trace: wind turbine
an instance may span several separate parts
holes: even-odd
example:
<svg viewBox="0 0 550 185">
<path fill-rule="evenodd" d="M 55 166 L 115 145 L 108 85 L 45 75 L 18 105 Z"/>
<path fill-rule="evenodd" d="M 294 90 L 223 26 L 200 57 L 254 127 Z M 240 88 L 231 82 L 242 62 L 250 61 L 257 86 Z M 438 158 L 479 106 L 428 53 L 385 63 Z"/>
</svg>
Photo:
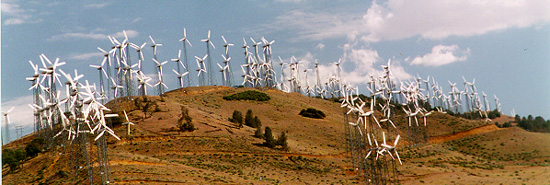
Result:
<svg viewBox="0 0 550 185">
<path fill-rule="evenodd" d="M 210 44 L 215 50 L 215 47 L 213 43 L 212 43 L 210 39 L 211 32 L 209 29 L 208 33 L 208 37 L 206 39 L 202 39 L 201 42 L 205 42 L 206 43 L 207 53 L 206 57 L 208 65 L 207 70 L 208 72 L 209 70 L 208 79 L 208 85 L 216 85 L 216 82 L 215 82 L 212 64 L 211 57 L 209 57 L 210 55 Z"/>
<path fill-rule="evenodd" d="M 219 71 L 223 73 L 223 84 L 230 87 L 232 86 L 231 81 L 232 74 L 230 68 L 230 63 L 231 57 L 229 57 L 225 55 L 221 55 L 223 59 L 224 67 L 219 67 L 224 71 Z M 219 63 L 218 66 L 220 66 Z"/>
<path fill-rule="evenodd" d="M 100 65 L 88 65 L 91 67 L 97 69 L 99 74 L 100 88 L 100 92 L 102 96 L 105 96 L 105 90 L 103 77 L 102 72 L 104 73 L 108 80 L 109 77 L 105 70 L 104 69 L 104 65 L 107 60 L 105 58 Z M 104 101 L 102 98 L 102 103 L 104 103 Z"/>
<path fill-rule="evenodd" d="M 199 86 L 204 86 L 205 84 L 205 78 L 203 73 L 207 73 L 206 67 L 204 63 L 204 62 L 208 56 L 208 54 L 207 54 L 202 58 L 198 58 L 200 57 L 195 56 L 198 67 L 197 72 L 198 72 L 197 76 L 199 77 Z"/>
<path fill-rule="evenodd" d="M 192 45 L 187 38 L 186 34 L 186 30 L 184 27 L 184 37 L 179 40 L 180 41 L 182 42 L 184 53 L 184 66 L 189 67 L 188 61 L 188 57 L 186 47 L 186 43 L 190 45 L 192 48 Z M 187 82 L 186 86 L 189 87 L 190 85 L 190 76 L 187 77 Z M 187 67 L 186 69 L 186 73 L 189 73 L 189 69 Z"/>
<path fill-rule="evenodd" d="M 185 72 L 182 74 L 179 73 L 173 69 L 172 70 L 177 76 L 180 86 L 180 88 L 183 88 L 183 78 L 182 80 L 183 76 L 189 75 L 188 74 L 188 72 Z"/>
<path fill-rule="evenodd" d="M 181 54 L 181 50 L 179 50 L 178 57 L 177 59 L 171 59 L 171 61 L 176 62 L 177 68 L 178 69 L 177 71 L 173 70 L 176 74 L 178 76 L 180 88 L 184 88 L 183 83 L 182 77 L 188 74 L 189 73 L 187 67 L 182 63 L 180 58 Z M 180 68 L 180 64 L 185 70 L 186 68 L 186 72 L 182 73 L 181 74 Z M 187 78 L 189 78 L 188 76 Z"/>
<path fill-rule="evenodd" d="M 126 111 L 124 109 L 123 113 L 124 112 L 126 120 L 127 121 L 121 124 L 123 125 L 127 125 L 128 132 L 128 136 L 130 136 L 130 125 L 135 125 L 134 123 L 129 121 Z"/>
<path fill-rule="evenodd" d="M 13 111 L 15 107 L 14 107 L 10 108 L 10 109 L 6 111 L 2 111 L 2 114 L 5 120 L 6 126 L 6 131 L 5 133 L 7 142 L 11 141 L 10 140 L 9 131 L 9 127 L 10 121 L 9 116 L 8 114 L 12 111 Z M 4 144 L 2 141 L 2 145 Z"/>
<path fill-rule="evenodd" d="M 216 64 L 219 66 L 220 70 L 219 70 L 222 74 L 222 81 L 224 86 L 228 85 L 226 84 L 227 80 L 226 73 L 228 71 L 226 71 L 228 68 L 228 66 L 226 65 L 222 67 L 219 63 Z"/>
<path fill-rule="evenodd" d="M 159 96 L 163 94 L 164 92 L 163 86 L 164 87 L 167 89 L 169 88 L 166 85 L 163 81 L 163 74 L 162 65 L 163 65 L 169 62 L 167 61 L 163 61 L 165 62 L 160 63 L 155 59 L 152 60 L 156 63 L 156 66 L 158 74 L 158 82 L 153 86 L 158 86 L 158 94 Z"/>
<path fill-rule="evenodd" d="M 243 38 L 243 44 L 242 48 L 244 49 L 244 64 L 242 65 L 241 66 L 242 69 L 244 74 L 242 77 L 243 77 L 243 83 L 244 87 L 248 87 L 246 77 L 247 79 L 247 75 L 250 75 L 250 63 L 249 65 L 250 57 L 250 53 L 248 50 L 249 46 L 248 46 L 244 37 Z M 243 67 L 246 67 L 246 69 L 245 71 Z"/>
<path fill-rule="evenodd" d="M 234 46 L 234 44 L 230 43 L 228 43 L 224 37 L 225 36 L 221 36 L 224 42 L 224 46 L 223 46 L 225 49 L 225 56 L 222 55 L 224 59 L 225 65 L 227 66 L 227 70 L 225 71 L 229 76 L 226 81 L 227 81 L 227 83 L 226 85 L 230 87 L 232 86 L 233 76 L 231 68 L 230 60 L 231 58 L 228 53 L 228 50 L 229 46 Z"/>
<path fill-rule="evenodd" d="M 163 45 L 161 44 L 157 44 L 151 36 L 149 36 L 149 37 L 153 44 L 151 46 L 153 49 L 154 59 L 157 59 L 156 54 L 157 56 L 157 47 L 159 47 Z"/>
<path fill-rule="evenodd" d="M 143 51 L 143 49 L 146 44 L 146 42 L 145 42 L 140 46 L 139 46 L 133 43 L 130 43 L 130 46 L 135 49 L 138 53 L 138 70 L 141 71 L 142 69 L 142 63 L 144 59 L 142 49 Z"/>
<path fill-rule="evenodd" d="M 151 78 L 144 75 L 142 71 L 137 71 L 138 85 L 139 83 L 138 89 L 142 90 L 140 92 L 141 97 L 142 96 L 146 96 L 147 95 L 147 91 L 146 86 L 148 86 L 153 87 L 148 83 L 151 79 Z"/>
</svg>

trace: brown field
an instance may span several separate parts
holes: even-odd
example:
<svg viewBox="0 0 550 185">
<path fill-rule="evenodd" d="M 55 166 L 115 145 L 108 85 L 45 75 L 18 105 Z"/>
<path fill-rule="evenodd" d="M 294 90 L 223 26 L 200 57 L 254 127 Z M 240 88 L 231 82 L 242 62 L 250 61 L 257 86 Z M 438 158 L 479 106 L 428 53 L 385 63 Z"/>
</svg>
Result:
<svg viewBox="0 0 550 185">
<path fill-rule="evenodd" d="M 309 97 L 294 93 L 286 93 L 270 89 L 260 90 L 272 97 L 268 102 L 222 100 L 222 96 L 244 91 L 248 88 L 208 87 L 192 87 L 167 92 L 161 97 L 149 95 L 148 100 L 157 104 L 158 108 L 145 118 L 144 113 L 135 106 L 137 101 L 111 102 L 107 105 L 115 112 L 121 113 L 125 109 L 134 125 L 131 129 L 132 133 L 129 137 L 126 132 L 127 126 L 115 125 L 115 130 L 121 140 L 107 139 L 113 184 L 325 184 L 364 184 L 353 169 L 347 157 L 344 141 L 345 126 L 342 111 L 338 103 Z M 403 147 L 399 149 L 404 164 L 398 167 L 400 183 L 405 184 L 550 184 L 550 153 L 550 134 L 532 133 L 515 127 L 502 129 L 484 121 L 471 121 L 435 112 L 428 120 L 429 143 L 414 147 Z M 11 172 L 8 166 L 3 167 L 3 184 L 74 184 L 68 153 L 60 146 L 56 151 L 44 153 L 25 162 L 20 169 Z M 276 138 L 283 132 L 287 133 L 289 150 L 271 149 L 261 146 L 263 140 L 253 137 L 255 129 L 245 126 L 240 129 L 227 120 L 236 109 L 245 114 L 248 109 L 252 109 L 254 114 L 260 118 L 263 127 L 270 126 Z M 180 106 L 186 106 L 197 130 L 191 132 L 177 132 L 176 125 L 180 112 Z M 299 116 L 300 110 L 310 107 L 315 108 L 327 114 L 326 119 L 312 119 Z M 19 148 L 32 139 L 32 135 L 25 139 L 7 144 L 6 148 Z M 404 129 L 409 124 L 404 117 L 396 116 L 402 136 L 406 136 Z M 503 116 L 502 120 L 511 120 Z"/>
</svg>

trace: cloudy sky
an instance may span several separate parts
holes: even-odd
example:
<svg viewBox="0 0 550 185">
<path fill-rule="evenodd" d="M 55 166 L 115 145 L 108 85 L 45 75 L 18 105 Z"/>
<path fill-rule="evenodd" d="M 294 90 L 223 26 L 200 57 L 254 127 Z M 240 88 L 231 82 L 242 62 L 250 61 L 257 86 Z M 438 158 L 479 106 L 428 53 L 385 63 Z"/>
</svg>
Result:
<svg viewBox="0 0 550 185">
<path fill-rule="evenodd" d="M 302 66 L 311 68 L 315 60 L 319 61 L 322 81 L 335 73 L 334 63 L 341 58 L 343 69 L 342 77 L 344 81 L 358 85 L 363 93 L 369 75 L 382 71 L 381 65 L 390 60 L 395 77 L 401 80 L 409 80 L 416 76 L 424 78 L 431 75 L 443 88 L 449 89 L 448 80 L 462 85 L 462 75 L 470 82 L 475 78 L 477 89 L 486 93 L 494 109 L 494 95 L 499 96 L 503 112 L 508 115 L 513 110 L 524 117 L 530 114 L 550 118 L 550 39 L 550 5 L 547 1 L 525 0 L 482 1 L 476 0 L 452 1 L 397 0 L 381 1 L 348 0 L 328 1 L 290 0 L 260 1 L 256 0 L 240 1 L 83 1 L 60 2 L 3 0 L 1 6 L 1 102 L 2 110 L 16 107 L 11 113 L 10 138 L 16 138 L 15 125 L 25 126 L 24 134 L 32 131 L 32 113 L 26 104 L 32 103 L 32 92 L 27 90 L 31 83 L 24 79 L 34 73 L 28 61 L 40 64 L 39 55 L 43 53 L 51 59 L 57 58 L 68 63 L 60 68 L 69 72 L 76 68 L 91 82 L 98 83 L 96 71 L 87 65 L 101 63 L 102 55 L 96 47 L 107 49 L 112 46 L 107 36 L 114 36 L 120 41 L 124 39 L 121 31 L 126 30 L 130 41 L 140 45 L 144 42 L 150 45 L 149 35 L 164 45 L 158 49 L 158 58 L 162 61 L 176 58 L 178 51 L 182 46 L 178 40 L 182 37 L 184 27 L 193 46 L 188 49 L 191 76 L 196 77 L 194 56 L 204 56 L 206 49 L 200 39 L 206 38 L 208 30 L 212 30 L 212 41 L 216 47 L 211 54 L 213 62 L 222 62 L 222 35 L 236 46 L 229 49 L 235 81 L 241 82 L 240 64 L 244 62 L 242 45 L 244 37 L 250 45 L 250 37 L 259 40 L 262 36 L 275 42 L 272 47 L 274 57 L 280 56 L 287 63 L 292 55 L 303 61 Z M 168 63 L 164 70 L 166 82 L 171 90 L 179 85 L 171 70 L 176 63 Z M 144 71 L 148 74 L 153 74 L 152 49 L 147 46 L 144 50 Z M 2 129 L 4 134 L 5 124 L 2 118 Z M 191 84 L 198 84 L 195 77 Z M 131 52 L 132 57 L 137 58 L 136 53 Z"/>
</svg>

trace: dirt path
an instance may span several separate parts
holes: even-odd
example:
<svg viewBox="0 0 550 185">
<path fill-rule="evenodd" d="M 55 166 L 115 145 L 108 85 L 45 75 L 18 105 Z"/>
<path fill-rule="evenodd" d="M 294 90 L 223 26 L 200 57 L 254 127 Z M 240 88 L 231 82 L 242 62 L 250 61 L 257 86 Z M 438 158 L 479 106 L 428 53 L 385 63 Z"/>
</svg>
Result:
<svg viewBox="0 0 550 185">
<path fill-rule="evenodd" d="M 489 124 L 491 125 L 487 125 L 479 127 L 466 131 L 460 132 L 455 134 L 444 136 L 431 137 L 429 140 L 429 143 L 434 144 L 435 144 L 447 141 L 454 140 L 460 138 L 466 137 L 472 135 L 490 132 L 493 131 L 498 130 L 499 128 L 493 124 Z"/>
</svg>

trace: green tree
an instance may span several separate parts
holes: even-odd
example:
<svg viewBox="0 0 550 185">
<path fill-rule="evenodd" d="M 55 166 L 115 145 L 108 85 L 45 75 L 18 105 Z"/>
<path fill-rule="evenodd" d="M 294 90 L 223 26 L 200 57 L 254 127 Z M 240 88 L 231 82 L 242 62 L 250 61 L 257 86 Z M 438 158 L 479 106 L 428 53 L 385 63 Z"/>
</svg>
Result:
<svg viewBox="0 0 550 185">
<path fill-rule="evenodd" d="M 282 146 L 282 150 L 287 151 L 288 149 L 287 137 L 285 133 L 286 132 L 282 132 L 280 136 L 278 138 L 276 144 Z"/>
<path fill-rule="evenodd" d="M 276 142 L 273 136 L 272 131 L 270 127 L 265 127 L 264 138 L 265 140 L 264 145 L 270 148 L 272 148 L 276 146 Z"/>
<path fill-rule="evenodd" d="M 259 128 L 263 125 L 262 124 L 259 118 L 257 117 L 259 116 L 255 116 L 254 119 L 253 123 L 253 127 L 258 128 Z"/>
<path fill-rule="evenodd" d="M 229 122 L 230 121 L 234 123 L 237 123 L 238 124 L 238 128 L 242 128 L 243 126 L 243 117 L 241 112 L 236 110 L 233 113 L 231 118 L 229 118 Z"/>
<path fill-rule="evenodd" d="M 258 128 L 253 126 L 254 122 L 253 124 L 254 120 L 254 117 L 251 109 L 247 110 L 245 117 L 245 125 L 255 128 Z"/>
<path fill-rule="evenodd" d="M 179 120 L 178 118 L 178 123 L 177 127 L 181 130 L 179 131 L 191 131 L 191 132 L 195 130 L 194 126 L 192 122 L 192 118 L 189 115 L 188 108 L 187 110 L 184 106 L 180 106 L 182 111 Z"/>
</svg>

